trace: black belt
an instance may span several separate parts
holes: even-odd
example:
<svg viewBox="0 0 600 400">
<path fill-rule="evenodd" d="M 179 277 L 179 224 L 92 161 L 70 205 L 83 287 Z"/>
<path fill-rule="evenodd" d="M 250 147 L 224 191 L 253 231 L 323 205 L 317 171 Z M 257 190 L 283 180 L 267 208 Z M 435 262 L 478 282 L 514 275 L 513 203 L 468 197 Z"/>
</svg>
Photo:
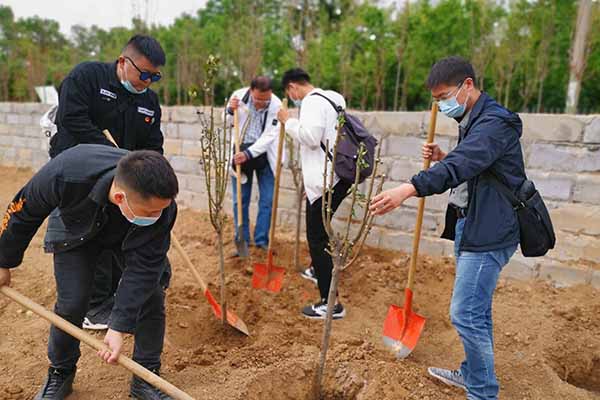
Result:
<svg viewBox="0 0 600 400">
<path fill-rule="evenodd" d="M 459 219 L 466 218 L 468 209 L 464 208 L 456 207 L 458 206 L 451 205 L 451 207 L 454 211 L 456 214 L 457 219 Z"/>
</svg>

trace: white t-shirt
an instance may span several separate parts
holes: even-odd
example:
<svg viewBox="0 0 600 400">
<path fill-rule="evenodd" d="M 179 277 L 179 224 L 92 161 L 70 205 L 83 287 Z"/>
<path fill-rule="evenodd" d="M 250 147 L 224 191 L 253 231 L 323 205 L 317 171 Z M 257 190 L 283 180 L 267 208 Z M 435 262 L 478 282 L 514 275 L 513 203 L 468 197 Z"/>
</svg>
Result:
<svg viewBox="0 0 600 400">
<path fill-rule="evenodd" d="M 321 147 L 322 142 L 325 146 L 329 140 L 329 149 L 332 153 L 337 133 L 337 122 L 338 114 L 332 105 L 323 97 L 312 94 L 317 92 L 322 94 L 338 105 L 345 109 L 346 103 L 342 95 L 334 91 L 325 91 L 316 87 L 303 99 L 299 119 L 289 118 L 286 124 L 286 132 L 296 141 L 300 143 L 300 150 L 304 184 L 307 197 L 311 204 L 322 196 L 323 188 L 323 175 L 325 160 L 325 153 Z M 328 159 L 328 184 L 331 168 L 331 163 Z M 339 177 L 334 173 L 334 185 L 339 181 Z"/>
</svg>

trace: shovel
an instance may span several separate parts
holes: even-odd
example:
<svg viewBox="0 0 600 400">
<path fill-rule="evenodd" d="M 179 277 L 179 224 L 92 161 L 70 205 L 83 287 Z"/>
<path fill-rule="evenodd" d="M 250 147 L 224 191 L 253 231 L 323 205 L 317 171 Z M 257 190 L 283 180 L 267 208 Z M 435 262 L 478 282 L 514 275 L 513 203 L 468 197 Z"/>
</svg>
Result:
<svg viewBox="0 0 600 400">
<path fill-rule="evenodd" d="M 272 208 L 271 215 L 271 220 L 269 236 L 269 242 L 267 254 L 267 260 L 266 264 L 255 263 L 252 279 L 252 287 L 256 289 L 264 289 L 273 292 L 279 292 L 281 289 L 285 270 L 284 268 L 273 265 L 273 253 L 272 248 L 274 240 L 277 217 L 278 199 L 281 170 L 281 163 L 283 150 L 283 146 L 285 138 L 285 124 L 280 124 L 279 140 L 278 147 Z M 287 99 L 282 100 L 282 108 L 287 110 Z"/>
<path fill-rule="evenodd" d="M 236 163 L 235 167 L 236 173 L 236 186 L 237 208 L 237 217 L 236 236 L 235 243 L 237 251 L 239 257 L 244 258 L 249 256 L 248 244 L 244 238 L 243 233 L 242 199 L 242 190 L 241 165 Z M 238 109 L 234 111 L 235 150 L 237 155 L 240 151 L 240 135 Z"/>
<path fill-rule="evenodd" d="M 222 309 L 212 294 L 209 290 L 207 285 L 202 278 L 178 240 L 176 236 L 172 232 L 172 241 L 175 248 L 183 259 L 186 264 L 199 284 L 204 295 L 207 299 L 212 308 L 214 314 L 217 319 L 222 320 Z M 245 323 L 235 314 L 227 309 L 226 314 L 226 322 L 235 329 L 241 332 L 247 336 L 249 336 L 249 332 Z"/>
<path fill-rule="evenodd" d="M 107 346 L 97 339 L 59 316 L 43 307 L 17 291 L 7 286 L 0 286 L 0 292 L 2 294 L 46 320 L 56 327 L 98 351 L 106 349 Z M 124 355 L 120 354 L 117 360 L 117 363 L 148 383 L 177 400 L 194 400 L 191 396 Z"/>
<path fill-rule="evenodd" d="M 412 310 L 413 288 L 424 211 L 425 205 L 425 199 L 423 196 L 419 201 L 417 219 L 414 235 L 410 265 L 407 284 L 405 289 L 404 308 L 395 305 L 391 305 L 384 323 L 383 337 L 384 344 L 389 347 L 394 354 L 399 358 L 406 358 L 416 346 L 425 324 L 425 318 Z M 432 143 L 434 139 L 438 107 L 435 101 L 432 106 L 427 142 Z M 424 170 L 429 168 L 431 161 L 429 158 L 424 161 Z"/>
<path fill-rule="evenodd" d="M 207 299 L 213 310 L 214 315 L 219 319 L 222 320 L 222 314 L 221 307 L 209 290 L 208 287 L 197 271 L 193 264 L 174 233 L 170 233 L 174 246 L 181 256 L 199 284 L 203 293 Z M 228 310 L 226 312 L 226 320 L 229 325 L 248 336 L 249 336 L 249 332 L 245 323 L 233 313 Z M 114 140 L 109 130 L 106 129 L 102 131 L 106 138 L 118 148 L 119 147 Z"/>
</svg>

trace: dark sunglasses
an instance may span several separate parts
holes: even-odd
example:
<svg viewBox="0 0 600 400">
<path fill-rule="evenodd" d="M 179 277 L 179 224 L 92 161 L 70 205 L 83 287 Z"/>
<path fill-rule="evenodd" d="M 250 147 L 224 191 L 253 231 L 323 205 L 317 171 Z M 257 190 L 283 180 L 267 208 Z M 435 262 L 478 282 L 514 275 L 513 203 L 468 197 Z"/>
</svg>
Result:
<svg viewBox="0 0 600 400">
<path fill-rule="evenodd" d="M 134 62 L 130 57 L 125 56 L 125 60 L 126 59 L 131 62 L 131 63 L 140 73 L 139 78 L 141 81 L 145 81 L 149 79 L 152 81 L 150 82 L 155 82 L 159 81 L 162 77 L 161 73 L 160 72 L 152 73 L 148 71 L 142 71 Z"/>
</svg>

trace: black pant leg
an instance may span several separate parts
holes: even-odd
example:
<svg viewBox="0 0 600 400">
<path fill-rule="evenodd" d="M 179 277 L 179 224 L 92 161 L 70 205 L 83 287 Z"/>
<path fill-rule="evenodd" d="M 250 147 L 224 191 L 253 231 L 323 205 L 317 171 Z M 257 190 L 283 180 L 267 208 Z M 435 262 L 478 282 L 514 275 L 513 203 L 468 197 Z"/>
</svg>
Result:
<svg viewBox="0 0 600 400">
<path fill-rule="evenodd" d="M 165 331 L 165 308 L 164 304 L 165 298 L 165 293 L 162 286 L 157 286 L 155 291 L 142 307 L 138 316 L 136 326 L 133 359 L 146 368 L 152 370 L 160 369 L 161 365 L 161 357 L 163 346 Z"/>
<path fill-rule="evenodd" d="M 307 240 L 312 262 L 318 282 L 319 291 L 322 299 L 327 299 L 330 287 L 333 265 L 331 256 L 327 253 L 326 249 L 329 249 L 329 237 L 324 227 L 322 215 L 322 203 L 323 199 L 319 198 L 312 205 L 307 199 L 306 216 L 306 224 Z M 331 206 L 333 214 L 347 195 L 347 192 L 351 185 L 341 181 L 334 186 Z"/>
<path fill-rule="evenodd" d="M 106 249 L 100 253 L 95 269 L 93 288 L 90 301 L 90 311 L 100 307 L 113 297 L 122 274 L 122 270 L 120 265 L 115 259 L 114 251 Z"/>
<path fill-rule="evenodd" d="M 99 251 L 98 247 L 92 243 L 67 252 L 54 254 L 54 269 L 57 292 L 57 298 L 54 310 L 56 314 L 70 322 L 76 326 L 81 327 L 85 315 L 89 307 L 90 296 L 94 275 L 94 269 Z M 51 325 L 48 343 L 48 356 L 53 367 L 65 369 L 74 369 L 80 356 L 79 341 L 56 327 Z"/>
</svg>

